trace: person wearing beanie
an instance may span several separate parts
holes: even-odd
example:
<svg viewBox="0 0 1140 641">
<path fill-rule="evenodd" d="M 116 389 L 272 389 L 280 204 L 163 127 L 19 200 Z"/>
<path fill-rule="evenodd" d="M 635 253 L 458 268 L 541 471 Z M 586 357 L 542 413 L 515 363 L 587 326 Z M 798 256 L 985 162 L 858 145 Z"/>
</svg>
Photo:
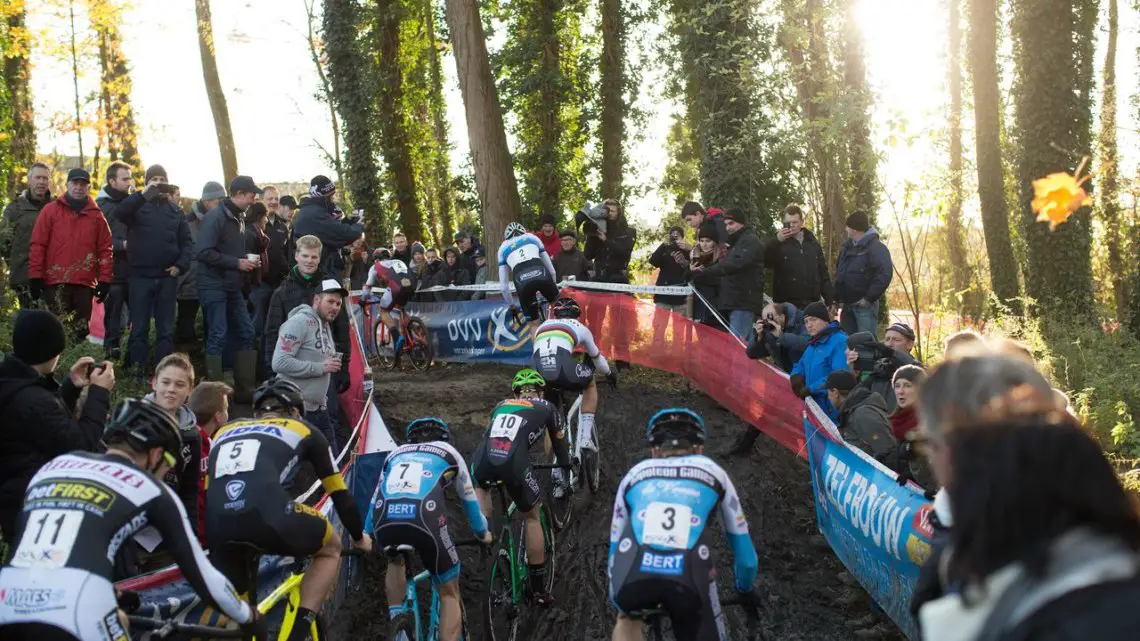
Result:
<svg viewBox="0 0 1140 641">
<path fill-rule="evenodd" d="M 721 253 L 718 240 L 719 234 L 715 224 L 708 222 L 698 225 L 698 241 L 691 251 L 689 257 L 690 270 L 698 267 L 707 268 L 713 265 L 720 259 Z M 719 281 L 712 280 L 701 282 L 692 282 L 692 287 L 701 296 L 695 296 L 693 314 L 693 320 L 719 329 L 723 329 L 713 312 L 717 310 L 719 295 Z M 706 306 L 705 301 L 713 307 Z"/>
<path fill-rule="evenodd" d="M 897 441 L 892 433 L 885 403 L 881 396 L 858 385 L 858 380 L 851 371 L 845 369 L 834 371 L 828 375 L 826 382 L 828 398 L 839 414 L 838 429 L 847 442 L 861 449 L 893 471 L 898 467 Z"/>
<path fill-rule="evenodd" d="M 341 251 L 363 235 L 364 231 L 362 224 L 347 216 L 336 206 L 335 197 L 337 192 L 335 184 L 327 176 L 317 175 L 311 181 L 308 195 L 301 199 L 299 208 L 293 220 L 292 236 L 294 240 L 306 235 L 312 235 L 321 240 L 322 246 L 321 271 L 327 278 L 339 279 L 343 276 L 345 265 Z"/>
<path fill-rule="evenodd" d="M 186 272 L 178 276 L 178 285 L 174 340 L 176 352 L 189 353 L 199 348 L 205 333 L 198 330 L 196 321 L 199 309 L 196 273 L 198 269 L 197 255 L 192 252 L 190 264 Z M 203 220 L 207 212 L 217 206 L 226 195 L 224 187 L 216 181 L 207 181 L 203 187 L 200 198 L 193 203 L 189 212 L 184 215 L 192 244 L 196 244 Z"/>
<path fill-rule="evenodd" d="M 165 185 L 168 181 L 168 174 L 163 166 L 156 164 L 146 168 L 144 183 L 148 185 L 154 182 L 159 182 Z"/>
<path fill-rule="evenodd" d="M 728 321 L 732 333 L 747 344 L 754 338 L 753 324 L 765 305 L 764 294 L 764 248 L 759 236 L 749 227 L 743 211 L 733 208 L 721 214 L 727 233 L 728 249 L 723 259 L 709 267 L 693 266 L 693 283 L 718 281 L 719 295 L 718 308 L 728 311 Z"/>
<path fill-rule="evenodd" d="M 427 265 L 426 254 L 426 250 L 423 244 L 417 241 L 412 244 L 410 250 L 412 261 L 408 266 L 410 270 L 414 271 L 418 279 L 422 282 L 423 273 Z"/>
<path fill-rule="evenodd" d="M 568 279 L 581 280 L 590 280 L 590 262 L 586 259 L 584 254 L 579 248 L 577 234 L 573 228 L 568 228 L 561 231 L 559 235 L 560 245 L 558 254 L 553 256 L 552 260 L 555 266 L 557 279 L 560 281 Z"/>
<path fill-rule="evenodd" d="M 128 326 L 129 262 L 127 252 L 129 228 L 115 216 L 114 211 L 131 193 L 133 185 L 132 168 L 125 163 L 117 161 L 110 164 L 105 173 L 106 184 L 95 198 L 96 203 L 103 212 L 111 230 L 113 257 L 113 279 L 104 307 L 104 338 L 103 345 L 105 358 L 117 362 L 120 358 L 123 329 Z"/>
<path fill-rule="evenodd" d="M 97 365 L 91 357 L 83 357 L 71 366 L 68 376 L 60 383 L 52 376 L 66 344 L 65 329 L 59 319 L 48 310 L 21 310 L 15 318 L 12 334 L 13 349 L 0 364 L 0 437 L 0 528 L 10 547 L 16 543 L 12 539 L 28 482 L 40 467 L 56 456 L 75 450 L 97 451 L 105 422 L 110 406 L 110 394 L 115 382 L 114 366 L 109 360 Z M 83 387 L 89 387 L 87 398 L 80 410 L 79 419 L 72 419 Z"/>
<path fill-rule="evenodd" d="M 890 416 L 893 436 L 900 442 L 904 441 L 917 427 L 917 415 L 916 411 L 918 388 L 927 376 L 924 369 L 916 365 L 905 365 L 896 370 L 892 381 L 897 404 L 895 410 Z"/>
<path fill-rule="evenodd" d="M 560 237 L 556 230 L 557 219 L 553 214 L 545 213 L 539 217 L 539 229 L 535 234 L 543 244 L 548 254 L 552 260 L 557 256 L 560 250 Z"/>
<path fill-rule="evenodd" d="M 847 241 L 841 250 L 837 263 L 834 287 L 835 303 L 841 306 L 840 323 L 847 333 L 868 332 L 877 337 L 877 328 L 879 304 L 893 278 L 893 264 L 889 249 L 881 240 L 878 232 L 870 223 L 868 213 L 857 210 L 846 219 Z"/>
<path fill-rule="evenodd" d="M 835 423 L 839 420 L 838 410 L 830 400 L 827 385 L 828 379 L 831 373 L 848 370 L 846 353 L 847 337 L 837 322 L 831 320 L 827 307 L 820 303 L 807 306 L 803 312 L 804 324 L 809 336 L 808 344 L 801 357 L 793 366 L 790 376 L 790 383 L 794 392 L 802 398 L 812 397 Z"/>
<path fill-rule="evenodd" d="M 805 318 L 810 317 L 821 320 L 826 323 L 830 323 L 832 321 L 832 317 L 827 306 L 821 302 L 817 301 L 808 305 L 803 308 L 803 315 Z"/>
</svg>

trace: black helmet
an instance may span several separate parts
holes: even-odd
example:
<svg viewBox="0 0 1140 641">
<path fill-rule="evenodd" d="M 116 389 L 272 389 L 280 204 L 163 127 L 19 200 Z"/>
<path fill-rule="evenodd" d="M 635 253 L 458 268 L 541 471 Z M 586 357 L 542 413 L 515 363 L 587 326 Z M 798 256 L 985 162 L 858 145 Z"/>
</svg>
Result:
<svg viewBox="0 0 1140 641">
<path fill-rule="evenodd" d="M 658 412 L 651 417 L 647 425 L 647 437 L 651 445 L 657 446 L 672 441 L 687 440 L 694 445 L 704 444 L 707 438 L 707 431 L 702 417 L 692 410 L 685 408 L 668 408 Z"/>
<path fill-rule="evenodd" d="M 567 296 L 563 296 L 555 300 L 551 307 L 551 312 L 554 317 L 562 319 L 569 318 L 575 319 L 580 317 L 581 313 L 581 308 L 576 300 Z"/>
<path fill-rule="evenodd" d="M 448 424 L 440 418 L 431 417 L 416 419 L 407 425 L 405 436 L 407 442 L 418 443 L 433 441 L 450 441 L 450 432 Z"/>
<path fill-rule="evenodd" d="M 373 251 L 372 256 L 374 261 L 390 260 L 391 256 L 391 252 L 387 247 L 382 247 Z"/>
<path fill-rule="evenodd" d="M 165 410 L 149 400 L 128 398 L 117 405 L 113 410 L 103 432 L 103 442 L 108 443 L 125 442 L 133 449 L 140 452 L 149 452 L 152 448 L 162 447 L 165 461 L 174 469 L 180 471 L 182 461 L 181 454 L 182 441 L 178 426 L 173 417 Z"/>
<path fill-rule="evenodd" d="M 282 406 L 286 408 L 294 408 L 304 414 L 304 399 L 301 390 L 295 383 L 279 377 L 274 377 L 263 383 L 253 394 L 253 407 L 255 412 L 262 411 L 273 411 Z"/>
</svg>

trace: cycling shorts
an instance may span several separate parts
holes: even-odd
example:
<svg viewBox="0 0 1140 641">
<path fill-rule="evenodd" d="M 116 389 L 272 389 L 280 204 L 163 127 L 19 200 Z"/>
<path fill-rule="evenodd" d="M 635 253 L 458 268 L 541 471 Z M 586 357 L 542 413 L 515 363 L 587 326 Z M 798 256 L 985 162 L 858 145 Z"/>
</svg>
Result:
<svg viewBox="0 0 1140 641">
<path fill-rule="evenodd" d="M 553 355 L 541 356 L 537 353 L 533 355 L 532 362 L 533 368 L 540 373 L 549 386 L 555 389 L 570 392 L 584 391 L 593 381 L 595 369 L 592 363 L 585 363 L 579 362 L 572 352 L 559 348 Z"/>
<path fill-rule="evenodd" d="M 520 307 L 529 320 L 534 320 L 538 318 L 538 311 L 537 294 L 541 293 L 548 303 L 552 303 L 558 298 L 559 289 L 541 260 L 536 259 L 521 263 L 513 269 L 513 279 L 520 303 Z"/>
<path fill-rule="evenodd" d="M 75 636 L 57 626 L 44 623 L 18 623 L 16 624 L 6 624 L 0 627 L 0 641 L 81 641 L 80 637 Z"/>
<path fill-rule="evenodd" d="M 500 462 L 492 462 L 487 454 L 488 440 L 484 439 L 477 447 L 472 459 L 471 469 L 472 483 L 478 487 L 488 488 L 501 481 L 508 495 L 520 511 L 528 512 L 539 503 L 541 494 L 540 487 L 530 463 L 528 449 L 520 444 L 513 445 L 515 450 L 510 457 Z"/>
<path fill-rule="evenodd" d="M 432 499 L 422 501 L 397 499 L 386 503 L 398 506 L 395 512 L 390 512 L 386 505 L 377 503 L 376 514 L 383 514 L 374 530 L 375 544 L 382 547 L 390 558 L 402 555 L 396 546 L 403 545 L 411 546 L 431 575 L 433 583 L 437 585 L 456 579 L 460 572 L 459 558 L 448 529 L 446 519 L 446 507 Z M 390 518 L 389 513 L 397 516 Z"/>
<path fill-rule="evenodd" d="M 637 544 L 632 538 L 624 537 L 619 543 L 612 560 L 610 572 L 610 592 L 614 605 L 626 616 L 638 618 L 646 611 L 662 609 L 670 616 L 675 637 L 679 641 L 721 641 L 727 638 L 715 580 L 715 566 L 709 547 L 702 542 L 694 549 L 664 551 Z"/>
<path fill-rule="evenodd" d="M 116 641 L 127 641 L 126 633 L 117 616 L 118 609 L 114 586 L 104 577 L 76 568 L 65 567 L 52 569 L 5 567 L 0 573 L 0 583 L 6 596 L 0 602 L 0 640 L 55 641 L 69 641 L 73 639 L 110 639 Z"/>
</svg>

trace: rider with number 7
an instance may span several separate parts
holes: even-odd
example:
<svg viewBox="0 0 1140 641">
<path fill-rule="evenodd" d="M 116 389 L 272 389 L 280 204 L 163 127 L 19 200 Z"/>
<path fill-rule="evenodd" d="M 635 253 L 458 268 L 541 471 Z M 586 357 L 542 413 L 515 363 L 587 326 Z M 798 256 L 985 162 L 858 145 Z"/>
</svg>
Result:
<svg viewBox="0 0 1140 641">
<path fill-rule="evenodd" d="M 548 303 L 558 297 L 558 288 L 556 284 L 556 270 L 543 244 L 535 235 L 528 233 L 519 222 L 510 222 L 504 233 L 504 241 L 498 249 L 499 279 L 501 291 L 504 301 L 511 302 L 509 283 L 513 280 L 523 313 L 529 321 L 538 318 L 537 294 L 541 293 Z M 512 304 L 512 311 L 518 310 Z"/>
</svg>

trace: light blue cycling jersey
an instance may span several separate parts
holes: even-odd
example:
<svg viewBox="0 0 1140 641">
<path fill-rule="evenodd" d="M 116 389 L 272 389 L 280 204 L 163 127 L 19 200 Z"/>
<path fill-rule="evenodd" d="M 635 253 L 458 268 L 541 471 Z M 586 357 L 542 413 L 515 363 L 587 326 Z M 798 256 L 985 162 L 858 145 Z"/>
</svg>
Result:
<svg viewBox="0 0 1140 641">
<path fill-rule="evenodd" d="M 465 460 L 451 444 L 440 441 L 408 444 L 399 447 L 389 454 L 371 502 L 375 506 L 380 499 L 390 506 L 392 499 L 413 499 L 421 502 L 434 501 L 444 506 L 444 488 L 454 485 L 463 504 L 466 515 L 474 533 L 480 537 L 488 531 L 488 524 L 479 507 Z M 365 531 L 370 532 L 374 530 L 373 510 L 369 510 L 365 525 Z"/>
<path fill-rule="evenodd" d="M 499 278 L 501 290 L 504 300 L 511 301 L 509 286 L 514 269 L 516 277 L 521 277 L 520 272 L 524 270 L 536 270 L 543 266 L 547 272 L 551 281 L 556 280 L 556 270 L 543 244 L 534 234 L 526 233 L 503 242 L 500 246 L 498 252 Z"/>
<path fill-rule="evenodd" d="M 631 530 L 637 544 L 661 550 L 689 551 L 695 547 L 718 505 L 721 521 L 733 553 L 736 590 L 743 592 L 751 591 L 758 571 L 758 557 L 750 537 L 747 522 L 737 493 L 727 474 L 720 466 L 704 455 L 683 456 L 647 459 L 634 466 L 622 480 L 616 495 L 610 537 L 609 562 L 612 568 L 619 541 Z"/>
</svg>

